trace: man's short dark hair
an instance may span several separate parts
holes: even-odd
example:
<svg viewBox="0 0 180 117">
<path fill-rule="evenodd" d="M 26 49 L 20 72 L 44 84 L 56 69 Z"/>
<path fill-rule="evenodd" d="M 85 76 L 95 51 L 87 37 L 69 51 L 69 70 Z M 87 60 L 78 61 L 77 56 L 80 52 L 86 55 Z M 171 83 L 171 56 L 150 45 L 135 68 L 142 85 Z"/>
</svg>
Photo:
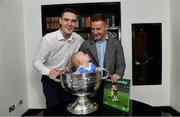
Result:
<svg viewBox="0 0 180 117">
<path fill-rule="evenodd" d="M 69 12 L 75 14 L 77 17 L 78 15 L 78 14 L 76 10 L 72 8 L 66 8 L 62 11 L 61 16 L 62 17 L 63 16 L 65 12 Z"/>
<path fill-rule="evenodd" d="M 94 14 L 91 18 L 91 22 L 100 21 L 102 21 L 106 23 L 107 25 L 107 17 L 102 13 L 98 13 Z"/>
</svg>

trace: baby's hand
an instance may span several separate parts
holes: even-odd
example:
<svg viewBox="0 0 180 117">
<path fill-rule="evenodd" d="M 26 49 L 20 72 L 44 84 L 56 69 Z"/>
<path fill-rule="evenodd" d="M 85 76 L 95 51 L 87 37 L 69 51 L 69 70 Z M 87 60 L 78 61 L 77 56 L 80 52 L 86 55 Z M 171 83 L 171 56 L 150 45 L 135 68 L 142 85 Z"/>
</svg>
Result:
<svg viewBox="0 0 180 117">
<path fill-rule="evenodd" d="M 72 72 L 71 68 L 72 68 L 71 64 L 70 64 L 63 69 L 65 73 L 66 72 Z"/>
<path fill-rule="evenodd" d="M 74 76 L 79 76 L 81 73 L 77 71 L 72 73 Z"/>
</svg>

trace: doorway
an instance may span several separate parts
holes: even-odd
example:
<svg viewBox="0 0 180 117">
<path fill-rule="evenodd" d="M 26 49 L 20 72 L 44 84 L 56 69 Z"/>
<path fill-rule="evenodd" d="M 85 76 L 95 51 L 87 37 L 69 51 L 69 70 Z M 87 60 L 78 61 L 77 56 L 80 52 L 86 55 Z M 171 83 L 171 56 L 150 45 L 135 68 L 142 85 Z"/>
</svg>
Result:
<svg viewBox="0 0 180 117">
<path fill-rule="evenodd" d="M 132 64 L 133 71 L 132 69 L 133 75 L 133 85 L 154 85 L 161 84 L 162 78 L 161 79 L 162 63 L 162 27 L 161 23 L 144 23 L 140 24 L 132 24 L 132 50 L 133 66 Z"/>
</svg>

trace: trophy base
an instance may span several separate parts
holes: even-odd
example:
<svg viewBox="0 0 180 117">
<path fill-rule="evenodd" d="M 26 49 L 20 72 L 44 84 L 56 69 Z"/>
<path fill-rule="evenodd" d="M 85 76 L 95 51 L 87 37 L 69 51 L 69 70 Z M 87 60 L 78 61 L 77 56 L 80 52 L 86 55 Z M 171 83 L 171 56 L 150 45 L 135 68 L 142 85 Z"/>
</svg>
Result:
<svg viewBox="0 0 180 117">
<path fill-rule="evenodd" d="M 78 97 L 75 102 L 72 103 L 67 106 L 67 110 L 73 114 L 80 115 L 84 115 L 89 114 L 96 111 L 98 108 L 98 106 L 96 102 L 92 101 L 85 96 L 80 96 L 82 97 Z"/>
</svg>

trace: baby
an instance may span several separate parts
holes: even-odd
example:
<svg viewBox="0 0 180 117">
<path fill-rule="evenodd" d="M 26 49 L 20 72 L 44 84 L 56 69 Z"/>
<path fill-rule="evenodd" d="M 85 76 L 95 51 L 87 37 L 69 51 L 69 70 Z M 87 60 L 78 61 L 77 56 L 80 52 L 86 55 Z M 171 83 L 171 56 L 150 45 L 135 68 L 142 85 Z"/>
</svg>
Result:
<svg viewBox="0 0 180 117">
<path fill-rule="evenodd" d="M 75 53 L 74 53 L 71 58 L 71 65 L 75 68 L 75 72 L 76 74 L 83 73 L 89 73 L 97 71 L 101 71 L 101 68 L 100 67 L 96 67 L 96 65 L 90 62 L 90 58 L 89 55 L 84 53 L 85 52 L 80 51 Z"/>
</svg>

